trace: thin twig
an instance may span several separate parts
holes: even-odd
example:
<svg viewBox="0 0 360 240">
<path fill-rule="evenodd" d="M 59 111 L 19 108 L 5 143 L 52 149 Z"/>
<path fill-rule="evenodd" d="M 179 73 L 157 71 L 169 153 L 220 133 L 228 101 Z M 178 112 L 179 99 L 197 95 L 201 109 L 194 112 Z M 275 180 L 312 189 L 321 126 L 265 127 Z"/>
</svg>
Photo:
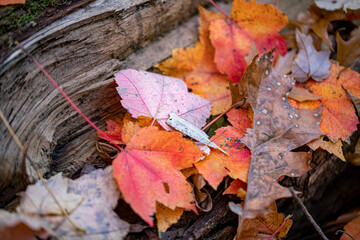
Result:
<svg viewBox="0 0 360 240">
<path fill-rule="evenodd" d="M 214 123 L 220 118 L 228 112 L 233 108 L 239 106 L 245 99 L 246 98 L 242 98 L 242 99 L 231 106 L 225 111 L 218 116 L 205 126 L 200 130 L 204 130 L 203 131 Z"/>
<path fill-rule="evenodd" d="M 29 161 L 32 166 L 35 170 L 38 176 L 49 193 L 58 206 L 61 211 L 67 219 L 71 224 L 77 231 L 85 233 L 86 232 L 85 230 L 78 227 L 76 225 L 71 219 L 67 212 L 64 209 L 51 190 L 35 164 L 30 158 L 27 153 L 24 147 L 14 132 L 12 128 L 1 110 L 0 111 L 0 117 L 4 123 L 8 130 L 10 134 L 24 155 Z"/>
<path fill-rule="evenodd" d="M 286 217 L 283 222 L 280 226 L 267 240 L 271 240 L 282 228 L 285 224 L 288 219 L 291 218 L 291 215 L 290 215 Z"/>
<path fill-rule="evenodd" d="M 308 219 L 314 227 L 321 237 L 325 240 L 329 240 L 318 225 L 308 211 L 306 207 L 302 201 L 297 195 L 293 187 L 290 187 L 289 189 L 293 197 L 298 203 Z"/>
<path fill-rule="evenodd" d="M 124 150 L 119 146 L 105 133 L 96 126 L 90 119 L 85 116 L 82 112 L 76 105 L 68 96 L 58 85 L 55 81 L 46 71 L 38 61 L 27 51 L 24 48 L 17 40 L 16 43 L 23 52 L 31 59 L 44 74 L 60 92 L 70 104 L 85 120 L 107 140 L 113 144 L 117 148 L 121 151 Z"/>
<path fill-rule="evenodd" d="M 214 0 L 209 0 L 214 7 L 225 16 L 229 19 L 231 20 L 231 17 L 226 13 L 218 6 L 212 1 Z"/>
<path fill-rule="evenodd" d="M 337 236 L 339 233 L 343 233 L 350 237 L 352 240 L 355 240 L 350 234 L 345 231 L 341 230 L 337 230 L 335 233 Z"/>
</svg>

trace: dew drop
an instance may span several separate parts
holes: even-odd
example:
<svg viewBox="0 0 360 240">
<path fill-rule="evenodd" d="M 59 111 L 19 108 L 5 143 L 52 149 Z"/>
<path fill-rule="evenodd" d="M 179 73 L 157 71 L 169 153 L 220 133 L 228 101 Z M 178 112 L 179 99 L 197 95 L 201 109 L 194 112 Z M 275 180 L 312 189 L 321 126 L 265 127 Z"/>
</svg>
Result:
<svg viewBox="0 0 360 240">
<path fill-rule="evenodd" d="M 317 113 L 315 113 L 314 116 L 317 117 L 320 115 Z"/>
<path fill-rule="evenodd" d="M 279 86 L 281 86 L 281 83 L 279 82 L 275 83 Z"/>
<path fill-rule="evenodd" d="M 295 124 L 295 127 L 298 128 L 300 126 L 297 124 Z"/>
<path fill-rule="evenodd" d="M 290 114 L 288 115 L 291 120 L 292 118 L 294 117 Z"/>
<path fill-rule="evenodd" d="M 276 180 L 274 179 L 271 180 L 274 182 L 276 182 Z"/>
<path fill-rule="evenodd" d="M 272 149 L 275 151 L 277 151 L 277 148 Z"/>
<path fill-rule="evenodd" d="M 289 96 L 290 92 L 286 92 L 286 94 L 284 95 Z"/>
<path fill-rule="evenodd" d="M 269 61 L 272 62 L 273 62 L 273 58 L 269 58 Z"/>
<path fill-rule="evenodd" d="M 257 62 L 260 62 L 261 60 L 261 58 L 259 58 L 258 57 Z"/>
<path fill-rule="evenodd" d="M 268 69 L 267 71 L 266 69 L 265 74 L 268 75 L 269 73 Z"/>
<path fill-rule="evenodd" d="M 295 85 L 295 81 L 294 81 L 291 83 L 293 87 Z"/>
<path fill-rule="evenodd" d="M 295 176 L 295 175 L 292 171 L 291 176 Z"/>
<path fill-rule="evenodd" d="M 256 121 L 256 124 L 259 125 L 262 123 L 260 121 Z"/>
<path fill-rule="evenodd" d="M 315 123 L 317 124 L 315 125 L 320 125 L 320 121 L 319 121 Z"/>
<path fill-rule="evenodd" d="M 264 114 L 267 114 L 268 112 L 268 110 L 267 109 L 263 109 L 261 112 Z"/>
<path fill-rule="evenodd" d="M 287 75 L 283 75 L 283 77 L 287 77 Z"/>
<path fill-rule="evenodd" d="M 295 113 L 296 114 L 294 114 L 297 119 L 299 119 L 299 115 Z"/>
<path fill-rule="evenodd" d="M 285 97 L 282 97 L 282 100 L 285 101 Z"/>
<path fill-rule="evenodd" d="M 280 154 L 279 153 L 278 157 L 281 161 L 282 158 L 282 155 Z"/>
<path fill-rule="evenodd" d="M 267 90 L 269 91 L 273 90 L 269 87 L 267 87 Z"/>
</svg>

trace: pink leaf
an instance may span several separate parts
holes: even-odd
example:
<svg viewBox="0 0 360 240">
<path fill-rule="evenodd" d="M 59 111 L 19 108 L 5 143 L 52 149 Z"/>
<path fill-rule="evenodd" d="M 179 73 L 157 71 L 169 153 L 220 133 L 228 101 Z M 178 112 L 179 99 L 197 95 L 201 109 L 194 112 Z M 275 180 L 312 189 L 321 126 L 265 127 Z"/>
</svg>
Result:
<svg viewBox="0 0 360 240">
<path fill-rule="evenodd" d="M 122 99 L 121 103 L 132 115 L 135 119 L 139 116 L 148 116 L 154 118 L 165 130 L 172 130 L 165 122 L 168 118 L 168 114 L 172 112 L 176 113 L 177 115 L 200 128 L 205 125 L 207 119 L 210 115 L 211 103 L 197 95 L 188 92 L 186 84 L 181 79 L 169 77 L 145 71 L 138 71 L 130 69 L 126 69 L 115 74 L 115 80 L 118 85 L 117 90 Z"/>
</svg>

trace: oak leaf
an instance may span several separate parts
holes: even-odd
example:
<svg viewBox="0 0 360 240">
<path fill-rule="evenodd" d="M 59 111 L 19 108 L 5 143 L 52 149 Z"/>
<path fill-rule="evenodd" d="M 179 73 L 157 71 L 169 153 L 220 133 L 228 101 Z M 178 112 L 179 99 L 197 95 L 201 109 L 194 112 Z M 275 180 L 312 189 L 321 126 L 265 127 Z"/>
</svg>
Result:
<svg viewBox="0 0 360 240">
<path fill-rule="evenodd" d="M 172 130 L 165 122 L 168 118 L 168 114 L 173 112 L 200 128 L 205 125 L 207 119 L 210 115 L 211 103 L 195 94 L 188 92 L 186 84 L 180 79 L 143 71 L 138 71 L 130 69 L 123 70 L 115 74 L 115 79 L 118 85 L 117 90 L 122 99 L 121 103 L 132 115 L 135 119 L 139 116 L 144 116 L 151 117 L 159 123 L 165 130 Z"/>
<path fill-rule="evenodd" d="M 223 127 L 216 130 L 216 134 L 210 139 L 221 148 L 230 154 L 228 157 L 224 154 L 216 149 L 211 151 L 210 155 L 205 157 L 205 159 L 194 164 L 199 172 L 212 187 L 216 189 L 224 177 L 228 175 L 234 179 L 238 178 L 245 182 L 247 181 L 247 173 L 249 168 L 250 152 L 248 148 L 241 144 L 240 139 L 244 136 L 246 129 L 251 127 L 251 122 L 248 116 L 248 110 L 242 109 L 234 109 L 227 114 L 232 126 Z"/>
<path fill-rule="evenodd" d="M 314 140 L 307 144 L 311 149 L 315 151 L 316 149 L 320 148 L 325 150 L 332 154 L 336 155 L 339 158 L 344 161 L 345 161 L 345 158 L 342 149 L 343 144 L 342 144 L 341 140 L 339 140 L 335 143 L 330 140 L 331 141 L 326 141 L 324 140 L 324 136 L 321 137 L 321 138 Z"/>
<path fill-rule="evenodd" d="M 341 37 L 338 31 L 336 34 L 337 50 L 337 56 L 336 60 L 339 61 L 340 65 L 345 66 L 347 66 L 360 57 L 360 28 L 357 28 L 351 32 L 351 35 L 348 41 L 344 41 Z"/>
<path fill-rule="evenodd" d="M 268 208 L 272 211 L 265 215 L 256 217 L 255 219 L 244 219 L 243 222 L 241 231 L 236 234 L 235 240 L 249 240 L 268 239 L 274 234 L 283 223 L 285 221 L 284 225 L 281 228 L 275 235 L 275 238 L 278 239 L 285 237 L 287 233 L 290 229 L 292 225 L 292 220 L 288 219 L 285 219 L 284 214 L 278 213 L 275 202 L 272 202 Z"/>
<path fill-rule="evenodd" d="M 252 65 L 258 65 L 258 68 L 250 65 L 249 68 L 258 69 L 253 75 L 256 80 L 261 79 L 260 85 L 254 83 L 253 87 L 248 87 L 247 98 L 254 110 L 253 129 L 248 129 L 247 133 L 241 141 L 251 149 L 251 161 L 248 179 L 248 185 L 244 211 L 244 218 L 251 218 L 265 214 L 270 210 L 265 207 L 278 198 L 291 197 L 291 192 L 277 183 L 277 179 L 283 175 L 296 176 L 300 176 L 309 169 L 307 162 L 312 155 L 302 152 L 290 152 L 295 149 L 319 137 L 324 134 L 318 129 L 317 121 L 319 124 L 321 118 L 320 113 L 321 109 L 313 110 L 304 110 L 291 107 L 286 96 L 296 82 L 290 76 L 283 76 L 274 71 L 268 69 L 271 62 L 271 57 L 270 53 L 266 53 L 257 60 L 253 61 Z M 249 86 L 251 86 L 252 79 L 248 79 Z"/>
<path fill-rule="evenodd" d="M 334 142 L 336 142 L 340 139 L 349 143 L 349 138 L 353 132 L 357 129 L 356 125 L 359 123 L 351 100 L 346 93 L 343 87 L 354 94 L 356 96 L 360 96 L 360 75 L 356 72 L 337 65 L 336 63 L 331 64 L 329 77 L 322 82 L 318 82 L 311 80 L 305 83 L 303 87 L 322 97 L 320 100 L 314 101 L 308 101 L 301 103 L 290 99 L 291 105 L 298 108 L 307 109 L 314 109 L 323 106 L 322 113 L 322 119 L 320 125 L 320 130 Z"/>
<path fill-rule="evenodd" d="M 220 114 L 231 106 L 231 96 L 228 87 L 228 83 L 229 81 L 226 76 L 220 73 L 214 62 L 214 49 L 211 44 L 209 37 L 209 30 L 208 30 L 210 22 L 216 19 L 223 18 L 223 15 L 211 12 L 199 6 L 199 12 L 200 16 L 199 20 L 200 24 L 199 29 L 199 35 L 200 42 L 196 43 L 195 47 L 189 47 L 185 49 L 176 49 L 172 51 L 172 58 L 158 64 L 157 67 L 166 75 L 183 79 L 192 92 L 210 101 L 213 105 L 211 112 L 214 115 Z"/>
<path fill-rule="evenodd" d="M 321 96 L 312 93 L 307 89 L 303 88 L 293 87 L 288 96 L 290 98 L 300 102 L 308 101 L 313 100 L 317 100 L 321 99 Z"/>
<path fill-rule="evenodd" d="M 113 162 L 114 172 L 114 176 L 124 197 L 124 200 L 130 204 L 133 210 L 149 224 L 153 226 L 153 221 L 152 216 L 156 208 L 156 201 L 172 209 L 176 207 L 195 210 L 194 203 L 194 199 L 191 193 L 193 189 L 179 170 L 191 167 L 195 163 L 203 157 L 201 150 L 192 142 L 182 137 L 182 133 L 178 132 L 168 132 L 153 126 L 143 128 L 133 136 L 131 140 L 127 145 L 124 151 L 121 152 Z"/>
<path fill-rule="evenodd" d="M 218 19 L 211 22 L 210 27 L 210 38 L 215 50 L 215 62 L 221 73 L 228 75 L 231 80 L 236 83 L 239 82 L 247 65 L 245 58 L 250 52 L 251 43 L 253 40 L 259 53 L 272 49 L 276 47 L 275 52 L 284 55 L 287 51 L 286 44 L 278 32 L 286 25 L 288 20 L 286 15 L 276 10 L 275 6 L 263 4 L 257 4 L 256 1 L 234 0 L 231 15 L 231 19 Z"/>
<path fill-rule="evenodd" d="M 318 52 L 314 47 L 312 38 L 310 35 L 306 35 L 302 33 L 298 30 L 296 30 L 296 39 L 298 44 L 299 50 L 297 57 L 293 63 L 292 67 L 292 71 L 296 80 L 301 83 L 305 82 L 310 78 L 316 81 L 321 81 L 329 76 L 330 61 L 329 60 L 330 51 L 323 50 Z"/>
</svg>

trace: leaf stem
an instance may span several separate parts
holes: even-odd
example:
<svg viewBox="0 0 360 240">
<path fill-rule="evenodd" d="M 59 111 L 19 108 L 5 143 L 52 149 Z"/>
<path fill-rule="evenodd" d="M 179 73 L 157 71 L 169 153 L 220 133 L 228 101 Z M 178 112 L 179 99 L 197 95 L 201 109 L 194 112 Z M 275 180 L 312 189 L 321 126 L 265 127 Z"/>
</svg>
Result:
<svg viewBox="0 0 360 240">
<path fill-rule="evenodd" d="M 353 240 L 355 240 L 350 234 L 345 231 L 341 230 L 337 230 L 335 233 L 335 235 L 338 235 L 340 233 L 346 234 L 348 236 Z"/>
<path fill-rule="evenodd" d="M 4 123 L 10 134 L 24 155 L 29 161 L 32 166 L 35 170 L 37 175 L 40 179 L 44 186 L 51 196 L 65 217 L 76 230 L 80 232 L 84 233 L 86 232 L 85 230 L 80 228 L 73 222 L 68 214 L 57 199 L 45 180 L 37 167 L 32 160 L 28 155 L 27 152 L 22 144 L 14 132 L 12 128 L 1 110 L 0 111 L 0 117 Z"/>
<path fill-rule="evenodd" d="M 285 224 L 288 219 L 291 218 L 291 215 L 290 215 L 286 217 L 283 222 L 278 229 L 274 232 L 272 236 L 271 236 L 266 240 L 271 240 L 282 228 Z"/>
<path fill-rule="evenodd" d="M 201 130 L 205 131 L 204 130 L 209 127 L 213 124 L 220 118 L 228 112 L 233 108 L 239 106 L 241 102 L 245 100 L 245 98 L 242 99 L 231 106 L 225 111 L 219 115 L 209 123 L 201 129 Z"/>
<path fill-rule="evenodd" d="M 226 13 L 218 6 L 217 6 L 213 0 L 209 0 L 214 7 L 225 16 L 229 19 L 232 20 L 230 16 Z"/>
<path fill-rule="evenodd" d="M 82 112 L 76 105 L 68 96 L 58 85 L 53 79 L 33 56 L 27 51 L 24 48 L 18 41 L 14 42 L 19 46 L 22 51 L 31 59 L 44 74 L 52 83 L 59 91 L 70 104 L 90 125 L 102 135 L 110 142 L 115 145 L 115 147 L 122 151 L 123 149 L 119 146 L 104 132 L 97 127 L 90 119 L 85 116 Z"/>
<path fill-rule="evenodd" d="M 293 187 L 291 187 L 287 189 L 289 189 L 293 197 L 298 203 L 308 219 L 314 227 L 321 237 L 325 240 L 329 240 L 318 225 L 308 211 L 306 207 L 302 201 L 297 195 Z"/>
</svg>

